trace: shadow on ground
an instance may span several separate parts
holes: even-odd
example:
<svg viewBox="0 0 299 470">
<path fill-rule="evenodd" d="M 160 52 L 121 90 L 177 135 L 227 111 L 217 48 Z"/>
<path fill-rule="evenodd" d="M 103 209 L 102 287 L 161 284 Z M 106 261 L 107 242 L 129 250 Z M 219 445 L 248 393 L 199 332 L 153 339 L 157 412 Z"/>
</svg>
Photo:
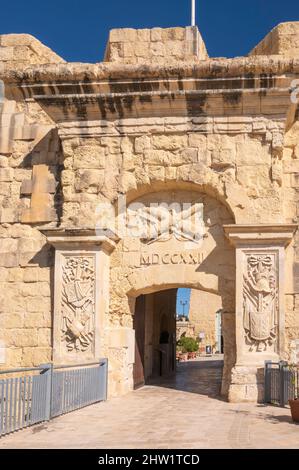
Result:
<svg viewBox="0 0 299 470">
<path fill-rule="evenodd" d="M 270 422 L 274 424 L 283 423 L 287 423 L 292 424 L 295 426 L 299 426 L 299 423 L 294 422 L 291 417 L 291 415 L 264 415 L 263 418 L 266 421 Z M 299 437 L 298 438 L 299 440 Z"/>
<path fill-rule="evenodd" d="M 149 380 L 146 385 L 168 388 L 185 392 L 193 393 L 219 399 L 219 400 L 223 401 L 223 397 L 220 396 L 223 367 L 223 360 L 204 360 L 200 361 L 196 360 L 177 364 L 176 373 L 168 376 Z"/>
</svg>

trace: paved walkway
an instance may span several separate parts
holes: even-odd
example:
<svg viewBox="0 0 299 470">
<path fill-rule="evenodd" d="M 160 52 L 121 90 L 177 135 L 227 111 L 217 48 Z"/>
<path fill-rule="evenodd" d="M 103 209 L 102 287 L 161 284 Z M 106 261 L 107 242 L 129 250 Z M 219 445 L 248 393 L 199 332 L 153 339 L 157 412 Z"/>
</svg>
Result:
<svg viewBox="0 0 299 470">
<path fill-rule="evenodd" d="M 155 385 L 146 386 L 121 398 L 117 398 L 82 409 L 55 419 L 51 422 L 26 429 L 0 439 L 0 448 L 170 448 L 299 448 L 299 426 L 291 421 L 289 410 L 268 406 L 249 404 L 232 404 L 222 401 L 218 396 L 221 378 L 221 361 L 210 360 L 189 362 L 180 364 L 176 378 L 172 378 Z"/>
</svg>

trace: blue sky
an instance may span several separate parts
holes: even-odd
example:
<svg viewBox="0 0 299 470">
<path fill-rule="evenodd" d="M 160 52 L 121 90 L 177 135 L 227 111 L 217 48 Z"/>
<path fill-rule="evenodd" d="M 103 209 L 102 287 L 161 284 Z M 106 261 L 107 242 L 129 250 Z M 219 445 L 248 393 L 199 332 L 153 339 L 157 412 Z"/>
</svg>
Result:
<svg viewBox="0 0 299 470">
<path fill-rule="evenodd" d="M 69 61 L 97 62 L 102 60 L 109 29 L 123 27 L 156 27 L 185 26 L 190 24 L 190 8 L 191 0 L 109 0 L 90 0 L 86 3 L 76 0 L 14 0 L 10 2 L 6 0 L 0 0 L 1 9 L 0 16 L 0 34 L 9 33 L 31 33 L 59 54 Z M 237 0 L 197 0 L 197 22 L 206 43 L 210 57 L 231 57 L 245 54 L 265 36 L 278 22 L 299 20 L 299 0 L 253 0 L 249 2 Z"/>
<path fill-rule="evenodd" d="M 186 288 L 181 288 L 179 289 L 178 290 L 177 297 L 177 301 L 176 310 L 177 314 L 181 314 L 185 313 L 186 316 L 189 312 L 190 300 L 190 289 Z M 183 306 L 181 305 L 181 301 L 183 302 L 187 302 L 183 312 Z"/>
</svg>

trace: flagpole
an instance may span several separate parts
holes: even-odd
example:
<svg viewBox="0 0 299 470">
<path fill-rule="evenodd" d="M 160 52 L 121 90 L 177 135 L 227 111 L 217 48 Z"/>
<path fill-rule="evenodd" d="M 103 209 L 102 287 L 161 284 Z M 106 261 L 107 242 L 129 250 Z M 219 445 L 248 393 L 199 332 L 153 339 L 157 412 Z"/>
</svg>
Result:
<svg viewBox="0 0 299 470">
<path fill-rule="evenodd" d="M 192 0 L 192 5 L 191 22 L 191 26 L 195 26 L 196 22 L 196 16 L 195 9 L 196 11 L 196 6 L 195 4 L 196 0 Z"/>
</svg>

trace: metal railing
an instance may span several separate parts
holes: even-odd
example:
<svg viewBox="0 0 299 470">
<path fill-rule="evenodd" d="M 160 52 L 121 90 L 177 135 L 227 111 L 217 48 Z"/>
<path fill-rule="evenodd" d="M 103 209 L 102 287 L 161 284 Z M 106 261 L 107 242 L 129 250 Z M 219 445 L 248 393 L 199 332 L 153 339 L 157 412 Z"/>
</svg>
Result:
<svg viewBox="0 0 299 470">
<path fill-rule="evenodd" d="M 55 366 L 48 364 L 33 368 L 26 368 L 0 371 L 0 432 L 0 436 L 22 429 L 35 424 L 50 420 L 52 418 L 89 405 L 107 399 L 107 386 L 108 364 L 107 359 L 102 359 L 98 362 L 83 364 Z M 1 376 L 9 376 L 2 379 Z"/>
<path fill-rule="evenodd" d="M 99 361 L 101 363 L 92 363 L 87 366 L 84 364 L 70 368 L 70 366 L 54 366 L 53 370 L 52 383 L 51 417 L 55 417 L 86 406 L 99 401 L 105 401 L 107 398 L 107 359 Z"/>
<path fill-rule="evenodd" d="M 283 407 L 287 405 L 289 400 L 295 398 L 296 389 L 298 389 L 299 379 L 299 368 L 290 366 L 287 362 L 283 361 L 278 362 L 266 361 L 265 363 L 264 386 L 264 402 L 274 404 Z"/>
<path fill-rule="evenodd" d="M 6 434 L 15 431 L 48 419 L 48 410 L 46 409 L 47 401 L 45 395 L 50 388 L 49 369 L 42 366 L 37 368 L 15 369 L 8 371 L 1 371 L 0 374 L 15 375 L 23 374 L 20 376 L 0 379 L 0 435 Z"/>
</svg>

